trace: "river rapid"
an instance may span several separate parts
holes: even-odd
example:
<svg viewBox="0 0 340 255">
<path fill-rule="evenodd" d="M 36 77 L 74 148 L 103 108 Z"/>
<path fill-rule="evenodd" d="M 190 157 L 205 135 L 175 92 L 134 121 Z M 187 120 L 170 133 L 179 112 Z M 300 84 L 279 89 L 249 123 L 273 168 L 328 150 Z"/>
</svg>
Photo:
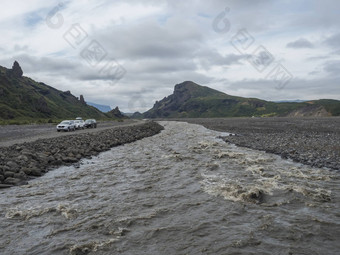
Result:
<svg viewBox="0 0 340 255">
<path fill-rule="evenodd" d="M 159 134 L 136 142 L 113 148 L 90 159 L 83 159 L 79 166 L 61 167 L 31 181 L 26 185 L 0 191 L 0 254 L 185 254 L 340 254 L 340 171 L 313 168 L 282 159 L 278 156 L 259 151 L 236 147 L 217 138 L 226 134 L 206 129 L 202 126 L 177 122 L 160 122 L 166 129 Z"/>
</svg>

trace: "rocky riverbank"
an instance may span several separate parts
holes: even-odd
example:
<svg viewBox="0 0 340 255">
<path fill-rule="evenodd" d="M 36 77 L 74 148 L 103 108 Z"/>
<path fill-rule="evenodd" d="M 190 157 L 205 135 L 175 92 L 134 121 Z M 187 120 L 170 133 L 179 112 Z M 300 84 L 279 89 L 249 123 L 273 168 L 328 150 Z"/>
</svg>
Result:
<svg viewBox="0 0 340 255">
<path fill-rule="evenodd" d="M 331 169 L 340 170 L 340 118 L 336 117 L 329 118 L 227 118 L 205 119 L 177 119 L 180 121 L 186 121 L 190 123 L 201 124 L 207 128 L 219 131 L 232 133 L 232 135 L 222 138 L 227 142 L 240 146 L 264 151 L 280 155 L 283 158 L 287 158 L 308 165 L 316 167 L 327 167 Z"/>
<path fill-rule="evenodd" d="M 77 134 L 46 139 L 40 139 L 36 141 L 19 144 L 0 148 L 0 188 L 6 188 L 18 185 L 26 184 L 28 180 L 42 175 L 48 171 L 61 165 L 74 164 L 84 157 L 89 157 L 97 155 L 101 152 L 109 150 L 112 147 L 128 143 L 157 134 L 164 128 L 156 122 L 148 122 L 141 124 L 102 130 L 92 133 L 87 133 Z"/>
</svg>

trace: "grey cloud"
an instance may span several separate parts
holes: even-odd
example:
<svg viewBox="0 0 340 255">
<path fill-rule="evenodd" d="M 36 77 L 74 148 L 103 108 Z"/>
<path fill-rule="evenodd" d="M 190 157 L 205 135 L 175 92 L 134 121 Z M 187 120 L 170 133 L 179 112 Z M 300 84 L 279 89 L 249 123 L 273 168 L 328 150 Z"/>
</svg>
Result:
<svg viewBox="0 0 340 255">
<path fill-rule="evenodd" d="M 304 38 L 301 38 L 297 40 L 289 43 L 286 46 L 286 47 L 291 48 L 313 48 L 314 46 L 311 42 Z"/>
<path fill-rule="evenodd" d="M 275 87 L 276 81 L 270 80 L 261 79 L 257 80 L 247 80 L 230 83 L 228 86 L 228 92 L 233 95 L 232 93 L 239 95 L 242 91 L 246 91 L 254 97 L 267 100 L 297 99 L 297 98 L 306 100 L 313 99 L 327 98 L 332 99 L 340 99 L 340 87 L 337 85 L 340 83 L 340 79 L 336 77 L 331 78 L 330 78 L 308 80 L 304 79 L 295 79 L 288 83 L 286 87 L 281 90 L 277 90 Z"/>
<path fill-rule="evenodd" d="M 295 14 L 289 16 L 289 22 L 287 22 L 287 26 L 294 27 L 295 30 L 303 30 L 301 31 L 311 30 L 315 31 L 321 29 L 328 29 L 326 30 L 334 29 L 338 29 L 340 21 L 340 17 L 339 13 L 340 9 L 339 0 L 325 0 L 321 1 L 317 0 L 310 0 L 308 3 L 309 12 L 298 12 Z"/>
<path fill-rule="evenodd" d="M 94 38 L 101 42 L 113 57 L 118 58 L 139 59 L 144 57 L 149 58 L 153 57 L 158 58 L 165 57 L 169 58 L 186 57 L 192 57 L 193 51 L 203 42 L 204 34 L 199 28 L 197 24 L 183 20 L 174 19 L 163 26 L 157 24 L 157 21 L 149 20 L 142 22 L 136 25 L 127 26 L 111 26 L 93 31 Z"/>
<path fill-rule="evenodd" d="M 168 44 L 166 45 L 160 42 L 151 42 L 150 44 L 146 45 L 139 45 L 139 47 L 134 46 L 130 48 L 129 53 L 130 57 L 128 58 L 133 58 L 133 59 L 142 57 L 155 58 L 172 58 L 181 57 L 184 55 L 188 54 L 190 51 L 190 46 L 185 43 L 175 43 L 172 45 Z"/>
<path fill-rule="evenodd" d="M 332 54 L 339 55 L 340 55 L 340 49 L 338 50 L 337 50 L 333 52 L 332 53 Z"/>
<path fill-rule="evenodd" d="M 311 61 L 318 60 L 327 59 L 331 56 L 316 56 L 312 57 L 306 58 L 307 61 Z"/>
<path fill-rule="evenodd" d="M 50 74 L 52 74 L 59 75 L 65 71 L 72 71 L 78 67 L 77 63 L 73 63 L 64 59 L 51 58 L 45 57 L 34 57 L 27 54 L 20 54 L 22 55 L 17 55 L 9 59 L 6 59 L 1 62 L 7 62 L 10 66 L 14 60 L 17 60 L 21 66 L 24 72 L 33 73 L 46 72 Z"/>
<path fill-rule="evenodd" d="M 163 58 L 165 59 L 156 59 L 146 60 L 146 59 L 139 61 L 136 63 L 130 65 L 129 67 L 132 72 L 145 73 L 149 73 L 153 74 L 158 73 L 166 73 L 164 74 L 176 72 L 191 71 L 195 71 L 197 68 L 196 64 L 190 59 L 179 58 L 177 59 L 169 59 Z"/>
<path fill-rule="evenodd" d="M 228 67 L 232 65 L 238 65 L 242 64 L 241 61 L 246 59 L 250 56 L 246 54 L 228 54 L 224 56 L 214 50 L 204 49 L 206 50 L 197 53 L 197 57 L 198 57 L 200 63 L 204 69 L 208 70 L 214 66 L 219 66 Z"/>
<path fill-rule="evenodd" d="M 316 75 L 320 73 L 319 71 L 312 71 L 307 74 L 311 75 Z"/>
<path fill-rule="evenodd" d="M 99 71 L 100 69 L 93 68 L 85 64 L 80 57 L 75 59 L 74 61 L 69 61 L 63 58 L 43 57 L 35 57 L 25 54 L 20 54 L 22 55 L 17 55 L 9 59 L 4 59 L 0 62 L 8 64 L 5 66 L 11 66 L 15 59 L 17 60 L 21 66 L 25 75 L 26 73 L 31 74 L 35 73 L 37 77 L 40 74 L 46 75 L 51 77 L 56 76 L 63 77 L 69 80 L 91 81 L 95 80 L 110 81 L 114 81 L 115 79 L 119 79 L 122 77 L 115 77 L 114 73 L 100 73 Z M 120 75 L 118 73 L 115 75 Z"/>
<path fill-rule="evenodd" d="M 216 51 L 212 50 L 210 52 L 208 48 L 208 51 L 205 52 L 205 54 L 199 54 L 202 58 L 208 60 L 210 65 L 218 65 L 227 66 L 235 64 L 240 64 L 240 61 L 248 58 L 251 55 L 245 54 L 228 54 L 223 56 Z"/>
<path fill-rule="evenodd" d="M 26 45 L 20 46 L 22 45 L 15 44 L 14 47 L 14 51 L 17 52 L 27 52 L 29 49 L 30 48 Z"/>
<path fill-rule="evenodd" d="M 325 44 L 335 49 L 340 49 L 340 33 L 336 33 L 338 34 L 333 34 L 333 35 L 329 37 L 325 40 L 324 41 Z"/>
<path fill-rule="evenodd" d="M 324 71 L 325 71 L 331 75 L 334 76 L 340 77 L 340 60 L 336 60 L 338 61 L 329 61 L 324 64 Z"/>
</svg>

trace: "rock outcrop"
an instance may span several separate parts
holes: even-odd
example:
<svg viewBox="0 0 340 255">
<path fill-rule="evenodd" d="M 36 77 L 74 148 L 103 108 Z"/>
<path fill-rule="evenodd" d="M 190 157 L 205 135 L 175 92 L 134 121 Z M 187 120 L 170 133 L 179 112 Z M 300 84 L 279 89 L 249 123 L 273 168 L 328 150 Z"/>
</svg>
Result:
<svg viewBox="0 0 340 255">
<path fill-rule="evenodd" d="M 51 112 L 45 99 L 42 95 L 38 100 L 36 104 L 36 108 L 39 112 L 47 114 L 50 114 Z"/>
<path fill-rule="evenodd" d="M 287 117 L 328 117 L 332 115 L 324 108 L 326 107 L 315 105 L 308 105 L 308 106 L 295 110 L 288 114 Z"/>
<path fill-rule="evenodd" d="M 122 118 L 127 117 L 123 115 L 119 109 L 118 106 L 116 108 L 107 113 L 110 117 L 118 118 Z"/>
<path fill-rule="evenodd" d="M 22 69 L 17 61 L 14 61 L 11 71 L 12 75 L 19 78 L 20 77 L 22 77 L 23 73 Z"/>
<path fill-rule="evenodd" d="M 80 95 L 80 100 L 79 98 L 80 102 L 81 103 L 85 105 L 86 103 L 84 99 L 83 95 Z"/>
</svg>

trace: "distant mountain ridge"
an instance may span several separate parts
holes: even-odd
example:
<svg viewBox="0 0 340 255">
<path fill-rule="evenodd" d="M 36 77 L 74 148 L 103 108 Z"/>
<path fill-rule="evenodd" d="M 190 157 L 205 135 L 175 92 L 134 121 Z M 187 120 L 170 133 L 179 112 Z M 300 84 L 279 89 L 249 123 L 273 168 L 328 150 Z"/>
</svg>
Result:
<svg viewBox="0 0 340 255">
<path fill-rule="evenodd" d="M 294 100 L 281 100 L 273 101 L 271 102 L 280 103 L 291 102 L 298 103 L 310 101 L 311 100 L 303 100 L 298 99 Z"/>
<path fill-rule="evenodd" d="M 98 103 L 88 102 L 89 101 L 85 102 L 89 105 L 90 105 L 96 108 L 101 111 L 101 112 L 106 113 L 112 110 L 110 106 L 106 105 L 96 104 Z"/>
<path fill-rule="evenodd" d="M 37 82 L 29 78 L 24 76 L 20 65 L 15 61 L 11 70 L 4 67 L 0 66 L 0 121 L 13 120 L 27 120 L 48 119 L 52 120 L 69 119 L 73 119 L 79 116 L 85 118 L 108 119 L 112 117 L 103 113 L 93 106 L 87 105 L 82 95 L 78 98 L 72 95 L 70 91 L 61 91 L 56 89 L 41 82 Z"/>
<path fill-rule="evenodd" d="M 304 102 L 287 102 L 277 103 L 254 98 L 246 98 L 228 95 L 222 92 L 212 89 L 208 87 L 199 85 L 191 81 L 186 81 L 175 86 L 173 94 L 166 97 L 161 100 L 156 102 L 152 108 L 146 112 L 142 114 L 144 118 L 167 118 L 218 117 L 246 117 L 259 116 L 263 117 L 278 116 L 340 116 L 340 101 L 336 100 L 315 100 Z"/>
</svg>

